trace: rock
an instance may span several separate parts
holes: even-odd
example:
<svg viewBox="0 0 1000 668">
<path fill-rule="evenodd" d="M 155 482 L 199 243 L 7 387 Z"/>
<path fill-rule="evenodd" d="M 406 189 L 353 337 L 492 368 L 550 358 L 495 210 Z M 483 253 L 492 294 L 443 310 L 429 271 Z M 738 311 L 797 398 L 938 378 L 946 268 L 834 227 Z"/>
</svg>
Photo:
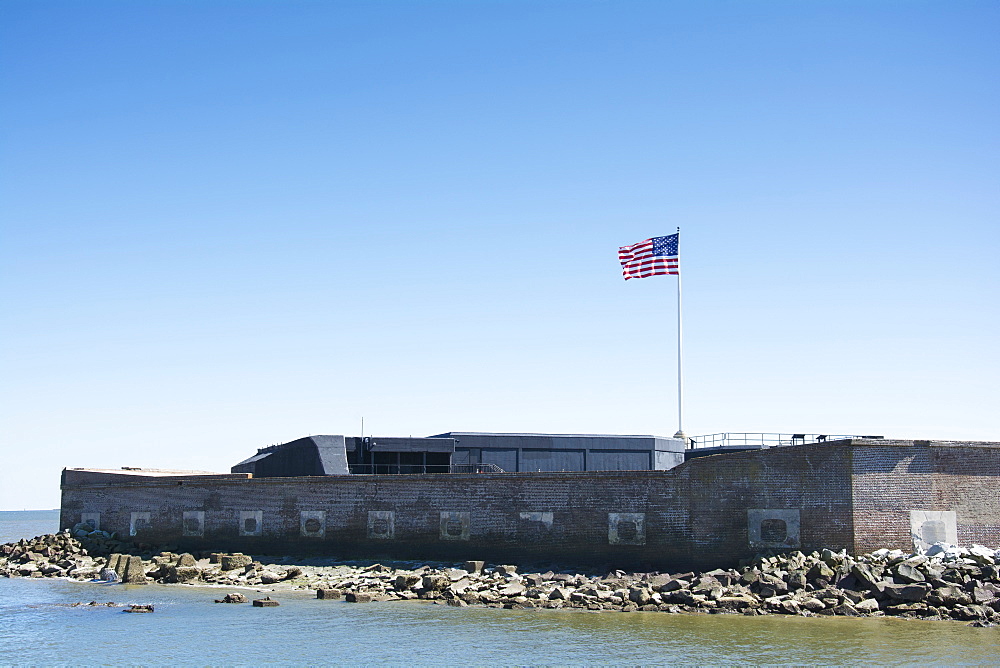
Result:
<svg viewBox="0 0 1000 668">
<path fill-rule="evenodd" d="M 629 589 L 628 600 L 641 606 L 649 603 L 651 599 L 651 591 L 644 587 L 633 587 Z"/>
<path fill-rule="evenodd" d="M 901 585 L 887 584 L 884 588 L 885 593 L 894 599 L 909 602 L 918 602 L 923 601 L 929 590 L 929 586 L 916 584 L 908 585 Z"/>
<path fill-rule="evenodd" d="M 316 590 L 316 599 L 336 600 L 342 598 L 342 591 L 338 589 L 325 589 L 321 588 Z"/>
<path fill-rule="evenodd" d="M 222 555 L 220 562 L 221 570 L 224 571 L 234 570 L 240 568 L 244 568 L 252 563 L 252 559 L 249 555 L 245 555 L 241 553 Z"/>
<path fill-rule="evenodd" d="M 858 616 L 859 614 L 855 606 L 846 602 L 832 608 L 832 610 L 836 615 L 845 616 Z"/>
<path fill-rule="evenodd" d="M 228 603 L 233 604 L 244 603 L 248 601 L 248 599 L 244 594 L 240 593 L 231 593 L 220 599 L 214 601 L 217 603 Z"/>
<path fill-rule="evenodd" d="M 879 604 L 877 600 L 873 599 L 865 599 L 854 604 L 854 608 L 859 612 L 866 613 L 876 612 L 879 608 Z"/>
<path fill-rule="evenodd" d="M 968 557 L 981 565 L 992 565 L 996 563 L 997 555 L 995 551 L 981 545 L 974 545 L 968 549 Z"/>
<path fill-rule="evenodd" d="M 368 603 L 372 601 L 372 597 L 370 593 L 356 592 L 347 592 L 345 596 L 345 601 L 352 603 Z"/>
<path fill-rule="evenodd" d="M 659 586 L 657 590 L 662 593 L 667 593 L 686 589 L 691 585 L 688 581 L 681 579 L 673 579 Z M 756 582 L 755 578 L 754 582 Z"/>
<path fill-rule="evenodd" d="M 573 590 L 561 587 L 556 587 L 549 595 L 549 600 L 558 600 L 569 601 Z"/>
<path fill-rule="evenodd" d="M 868 565 L 861 563 L 855 563 L 851 570 L 851 574 L 856 578 L 861 585 L 870 588 L 881 582 L 881 578 L 875 575 Z"/>
<path fill-rule="evenodd" d="M 252 602 L 253 607 L 276 607 L 280 605 L 278 601 L 270 599 L 268 596 L 263 599 L 257 599 Z"/>
<path fill-rule="evenodd" d="M 146 584 L 147 580 L 143 562 L 141 557 L 137 556 L 128 556 L 125 560 L 124 572 L 121 579 L 124 584 Z"/>
<path fill-rule="evenodd" d="M 786 581 L 789 590 L 797 590 L 804 589 L 807 583 L 806 573 L 800 569 L 789 573 L 785 581 Z"/>
<path fill-rule="evenodd" d="M 396 577 L 393 586 L 396 591 L 406 591 L 410 590 L 422 582 L 421 576 L 414 574 L 401 574 Z"/>
<path fill-rule="evenodd" d="M 460 598 L 455 598 L 447 600 L 447 605 L 455 607 L 467 607 L 468 603 Z"/>
<path fill-rule="evenodd" d="M 724 596 L 719 598 L 717 602 L 720 608 L 728 610 L 746 610 L 759 607 L 760 603 L 757 599 L 749 595 L 737 595 L 735 596 Z M 675 608 L 677 606 L 665 606 L 661 605 L 660 607 Z"/>
<path fill-rule="evenodd" d="M 468 579 L 463 579 L 456 582 L 451 583 L 446 591 L 449 591 L 455 594 L 459 594 L 463 592 L 467 589 L 473 585 L 472 581 Z"/>
<path fill-rule="evenodd" d="M 500 595 L 509 597 L 514 596 L 521 596 L 526 592 L 526 588 L 520 582 L 513 582 L 508 584 L 499 590 Z"/>
<path fill-rule="evenodd" d="M 195 566 L 169 566 L 167 572 L 166 581 L 172 583 L 182 583 L 195 581 L 200 579 L 202 574 L 201 570 Z"/>
<path fill-rule="evenodd" d="M 982 587 L 974 587 L 972 593 L 972 598 L 977 604 L 990 603 L 998 598 L 997 592 L 994 590 L 984 586 Z"/>
<path fill-rule="evenodd" d="M 183 553 L 177 557 L 175 565 L 183 567 L 192 566 L 196 566 L 196 561 L 193 556 L 189 553 Z"/>
<path fill-rule="evenodd" d="M 896 565 L 895 570 L 896 577 L 904 583 L 911 583 L 924 582 L 926 578 L 917 566 L 907 562 L 903 562 Z"/>
<path fill-rule="evenodd" d="M 124 574 L 126 564 L 129 556 L 121 554 L 111 554 L 108 563 L 108 567 L 116 571 L 120 580 Z"/>
<path fill-rule="evenodd" d="M 120 578 L 118 574 L 114 569 L 110 568 L 102 568 L 99 573 L 99 579 L 108 582 L 119 582 Z"/>
<path fill-rule="evenodd" d="M 259 573 L 259 577 L 262 584 L 266 585 L 270 585 L 279 582 L 284 578 L 280 575 L 272 571 L 264 570 Z"/>
<path fill-rule="evenodd" d="M 801 611 L 798 603 L 791 599 L 787 599 L 779 602 L 779 608 L 788 614 L 797 614 Z"/>
<path fill-rule="evenodd" d="M 123 611 L 129 613 L 154 613 L 154 605 L 142 605 L 134 604 L 127 608 Z"/>
<path fill-rule="evenodd" d="M 427 575 L 422 578 L 421 585 L 423 589 L 430 591 L 440 591 L 445 589 L 451 584 L 451 580 L 447 576 L 437 575 Z"/>
<path fill-rule="evenodd" d="M 827 607 L 822 600 L 812 597 L 808 597 L 801 602 L 801 606 L 806 609 L 813 612 L 817 612 L 826 608 Z"/>
<path fill-rule="evenodd" d="M 517 565 L 500 565 L 495 567 L 494 571 L 501 575 L 513 575 L 517 573 Z"/>
<path fill-rule="evenodd" d="M 835 573 L 833 569 L 828 566 L 825 562 L 821 561 L 812 566 L 807 573 L 807 579 L 812 580 L 823 579 L 829 581 L 835 577 Z"/>
<path fill-rule="evenodd" d="M 465 561 L 463 567 L 463 569 L 472 574 L 476 574 L 481 573 L 484 567 L 485 562 L 481 561 Z"/>
</svg>

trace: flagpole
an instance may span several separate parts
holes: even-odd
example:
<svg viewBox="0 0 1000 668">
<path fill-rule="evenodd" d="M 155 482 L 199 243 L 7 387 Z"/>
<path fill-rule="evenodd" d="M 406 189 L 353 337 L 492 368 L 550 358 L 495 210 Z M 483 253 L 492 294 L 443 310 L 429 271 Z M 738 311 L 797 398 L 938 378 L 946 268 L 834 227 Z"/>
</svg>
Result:
<svg viewBox="0 0 1000 668">
<path fill-rule="evenodd" d="M 686 447 L 686 436 L 683 430 L 682 424 L 683 406 L 683 384 L 682 361 L 682 299 L 679 242 L 679 237 L 680 227 L 677 228 L 678 240 L 678 262 L 677 285 L 677 319 L 678 331 L 677 335 L 678 353 L 677 369 L 678 389 L 678 431 L 675 433 L 674 438 L 681 439 Z"/>
</svg>

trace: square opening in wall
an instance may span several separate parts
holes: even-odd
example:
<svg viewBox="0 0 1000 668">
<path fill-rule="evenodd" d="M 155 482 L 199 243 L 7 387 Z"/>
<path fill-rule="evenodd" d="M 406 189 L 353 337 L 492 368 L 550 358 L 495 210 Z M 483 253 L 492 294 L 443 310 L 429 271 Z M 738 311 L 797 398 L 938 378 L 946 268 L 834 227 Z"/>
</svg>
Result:
<svg viewBox="0 0 1000 668">
<path fill-rule="evenodd" d="M 182 521 L 182 533 L 186 536 L 202 536 L 204 532 L 204 511 L 184 511 Z"/>
<path fill-rule="evenodd" d="M 645 531 L 645 513 L 608 513 L 608 542 L 612 545 L 645 545 L 646 540 Z"/>
<path fill-rule="evenodd" d="M 300 511 L 300 532 L 302 536 L 313 538 L 323 538 L 325 535 L 325 511 Z"/>
<path fill-rule="evenodd" d="M 263 515 L 263 511 L 239 511 L 238 524 L 239 536 L 258 536 L 262 535 L 263 523 L 262 524 Z"/>
<path fill-rule="evenodd" d="M 755 550 L 768 549 L 787 549 L 800 547 L 800 509 L 747 509 L 747 537 L 750 548 Z"/>
<path fill-rule="evenodd" d="M 372 539 L 380 539 L 385 540 L 394 538 L 394 511 L 368 511 L 368 537 Z"/>
<path fill-rule="evenodd" d="M 439 536 L 441 540 L 460 540 L 467 541 L 470 537 L 471 515 L 467 512 L 440 512 Z"/>
</svg>

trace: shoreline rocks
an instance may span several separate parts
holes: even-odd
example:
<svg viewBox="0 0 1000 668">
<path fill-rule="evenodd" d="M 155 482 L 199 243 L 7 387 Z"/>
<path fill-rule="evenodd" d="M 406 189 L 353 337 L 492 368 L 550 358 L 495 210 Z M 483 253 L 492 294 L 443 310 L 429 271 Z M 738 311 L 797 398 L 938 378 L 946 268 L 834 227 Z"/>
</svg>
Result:
<svg viewBox="0 0 1000 668">
<path fill-rule="evenodd" d="M 316 598 L 359 603 L 411 600 L 431 601 L 456 607 L 479 606 L 514 609 L 533 608 L 757 615 L 774 614 L 808 616 L 875 616 L 968 621 L 984 627 L 1000 622 L 1000 552 L 976 545 L 966 549 L 938 543 L 922 554 L 884 549 L 855 557 L 843 551 L 793 552 L 758 558 L 740 569 L 719 569 L 697 573 L 625 573 L 617 570 L 603 576 L 552 572 L 528 573 L 514 565 L 468 561 L 460 565 L 414 563 L 309 565 L 316 560 L 259 562 L 250 555 L 217 553 L 198 555 L 164 552 L 148 558 L 122 552 L 94 556 L 68 531 L 0 545 L 0 577 L 57 577 L 141 585 L 150 582 L 316 591 Z"/>
</svg>

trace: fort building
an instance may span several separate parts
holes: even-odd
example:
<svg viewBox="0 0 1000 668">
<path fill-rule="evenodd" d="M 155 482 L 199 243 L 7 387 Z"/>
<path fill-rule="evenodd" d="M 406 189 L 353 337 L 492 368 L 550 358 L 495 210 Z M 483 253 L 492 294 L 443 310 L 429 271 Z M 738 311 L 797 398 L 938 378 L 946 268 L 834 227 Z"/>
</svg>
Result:
<svg viewBox="0 0 1000 668">
<path fill-rule="evenodd" d="M 254 554 L 321 554 L 342 557 L 509 561 L 526 560 L 639 568 L 686 569 L 732 566 L 763 551 L 832 549 L 860 553 L 883 547 L 908 550 L 936 543 L 1000 545 L 1000 443 L 850 437 L 727 449 L 694 458 L 679 440 L 647 436 L 448 433 L 426 438 L 312 436 L 262 450 L 234 466 L 229 474 L 188 471 L 65 469 L 62 476 L 61 528 L 84 522 L 142 544 L 188 550 L 239 551 Z"/>
</svg>

